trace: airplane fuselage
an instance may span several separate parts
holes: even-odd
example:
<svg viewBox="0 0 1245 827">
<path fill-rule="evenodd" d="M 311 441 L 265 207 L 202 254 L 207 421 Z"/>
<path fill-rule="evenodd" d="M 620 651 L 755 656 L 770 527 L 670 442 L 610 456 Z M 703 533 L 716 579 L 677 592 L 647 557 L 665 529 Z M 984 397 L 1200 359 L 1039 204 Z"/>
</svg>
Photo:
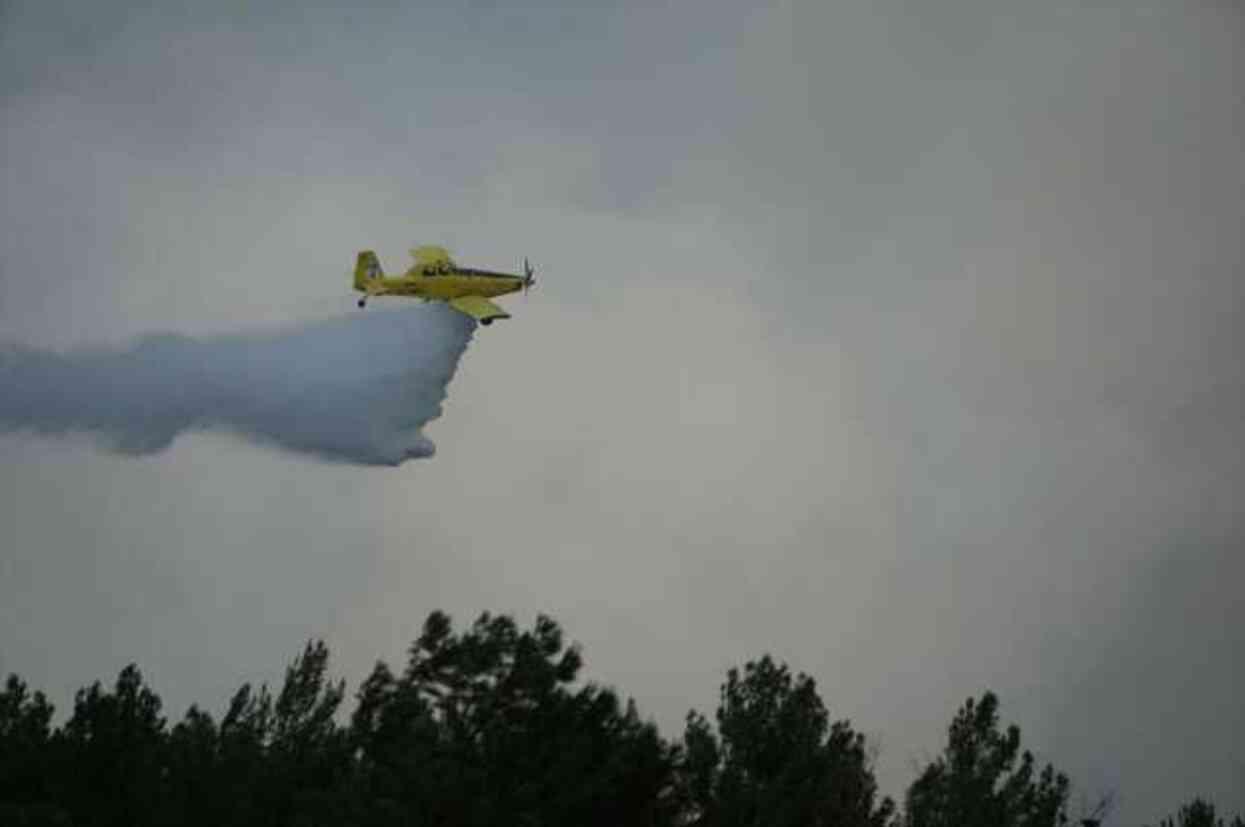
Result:
<svg viewBox="0 0 1245 827">
<path fill-rule="evenodd" d="M 428 300 L 448 300 L 471 295 L 493 297 L 519 291 L 523 285 L 523 277 L 488 271 L 459 268 L 447 273 L 425 274 L 411 271 L 400 277 L 382 277 L 368 280 L 366 284 L 354 288 L 371 296 L 389 295 L 418 297 Z"/>
</svg>

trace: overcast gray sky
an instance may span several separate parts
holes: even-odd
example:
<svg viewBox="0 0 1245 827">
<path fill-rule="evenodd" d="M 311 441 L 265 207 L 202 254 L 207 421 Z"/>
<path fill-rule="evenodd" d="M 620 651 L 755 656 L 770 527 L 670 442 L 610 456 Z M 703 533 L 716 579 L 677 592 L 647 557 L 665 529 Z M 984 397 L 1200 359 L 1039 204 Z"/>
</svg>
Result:
<svg viewBox="0 0 1245 827">
<path fill-rule="evenodd" d="M 157 330 L 201 338 L 306 325 L 355 311 L 346 276 L 357 248 L 374 247 L 393 270 L 415 243 L 443 243 L 468 264 L 507 269 L 530 255 L 541 283 L 529 296 L 503 299 L 515 318 L 473 336 L 429 436 L 438 452 L 393 470 L 332 464 L 214 433 L 182 435 L 164 452 L 136 459 L 101 451 L 89 437 L 0 437 L 0 672 L 16 671 L 65 706 L 73 689 L 136 660 L 177 717 L 194 700 L 219 711 L 239 682 L 274 679 L 308 636 L 328 639 L 340 674 L 357 682 L 377 657 L 397 663 L 429 610 L 444 607 L 462 624 L 483 610 L 555 616 L 585 649 L 588 676 L 618 685 L 674 737 L 689 706 L 711 711 L 726 668 L 768 650 L 816 677 L 829 708 L 880 740 L 882 785 L 898 797 L 965 697 L 992 687 L 1032 748 L 1070 774 L 1087 795 L 1118 790 L 1118 824 L 1155 820 L 1195 793 L 1245 812 L 1245 519 L 1245 370 L 1241 368 L 1245 206 L 1245 16 L 1234 2 L 1071 3 L 982 0 L 742 3 L 512 4 L 474 0 L 439 8 L 220 3 L 178 13 L 158 4 L 7 2 L 0 4 L 0 340 L 38 349 L 120 344 Z"/>
</svg>

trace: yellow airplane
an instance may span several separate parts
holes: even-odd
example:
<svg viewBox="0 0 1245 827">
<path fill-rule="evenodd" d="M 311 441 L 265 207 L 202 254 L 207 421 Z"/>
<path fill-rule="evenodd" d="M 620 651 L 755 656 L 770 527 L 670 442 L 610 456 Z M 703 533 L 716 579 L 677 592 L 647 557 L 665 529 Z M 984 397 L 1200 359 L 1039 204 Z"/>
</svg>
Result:
<svg viewBox="0 0 1245 827">
<path fill-rule="evenodd" d="M 534 284 L 533 271 L 525 258 L 523 276 L 461 267 L 454 263 L 447 250 L 438 246 L 421 246 L 410 251 L 414 262 L 402 276 L 386 277 L 374 252 L 367 249 L 358 253 L 354 275 L 353 289 L 364 294 L 357 302 L 362 309 L 370 297 L 388 295 L 407 296 L 444 301 L 457 310 L 488 326 L 496 319 L 510 318 L 509 314 L 487 298 L 528 289 Z"/>
</svg>

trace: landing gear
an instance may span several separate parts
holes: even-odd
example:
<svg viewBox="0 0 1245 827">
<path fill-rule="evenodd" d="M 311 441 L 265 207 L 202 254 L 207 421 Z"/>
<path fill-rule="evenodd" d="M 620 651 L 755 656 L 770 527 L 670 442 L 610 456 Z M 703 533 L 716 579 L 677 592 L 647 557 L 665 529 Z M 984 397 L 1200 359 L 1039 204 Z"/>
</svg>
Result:
<svg viewBox="0 0 1245 827">
<path fill-rule="evenodd" d="M 491 318 L 481 319 L 481 324 L 486 326 L 490 325 L 493 321 L 493 319 Z"/>
<path fill-rule="evenodd" d="M 360 298 L 357 302 L 357 306 L 360 308 L 364 308 L 366 305 L 366 298 Z"/>
</svg>

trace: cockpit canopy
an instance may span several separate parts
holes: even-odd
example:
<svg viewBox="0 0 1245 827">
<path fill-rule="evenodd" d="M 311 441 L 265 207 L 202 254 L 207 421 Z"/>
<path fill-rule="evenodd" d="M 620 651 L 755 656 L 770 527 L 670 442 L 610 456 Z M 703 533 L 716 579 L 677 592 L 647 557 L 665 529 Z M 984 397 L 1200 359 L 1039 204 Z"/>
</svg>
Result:
<svg viewBox="0 0 1245 827">
<path fill-rule="evenodd" d="M 440 273 L 450 273 L 455 267 L 448 251 L 443 247 L 432 245 L 426 245 L 411 249 L 410 253 L 414 261 L 411 270 L 429 275 Z"/>
</svg>

